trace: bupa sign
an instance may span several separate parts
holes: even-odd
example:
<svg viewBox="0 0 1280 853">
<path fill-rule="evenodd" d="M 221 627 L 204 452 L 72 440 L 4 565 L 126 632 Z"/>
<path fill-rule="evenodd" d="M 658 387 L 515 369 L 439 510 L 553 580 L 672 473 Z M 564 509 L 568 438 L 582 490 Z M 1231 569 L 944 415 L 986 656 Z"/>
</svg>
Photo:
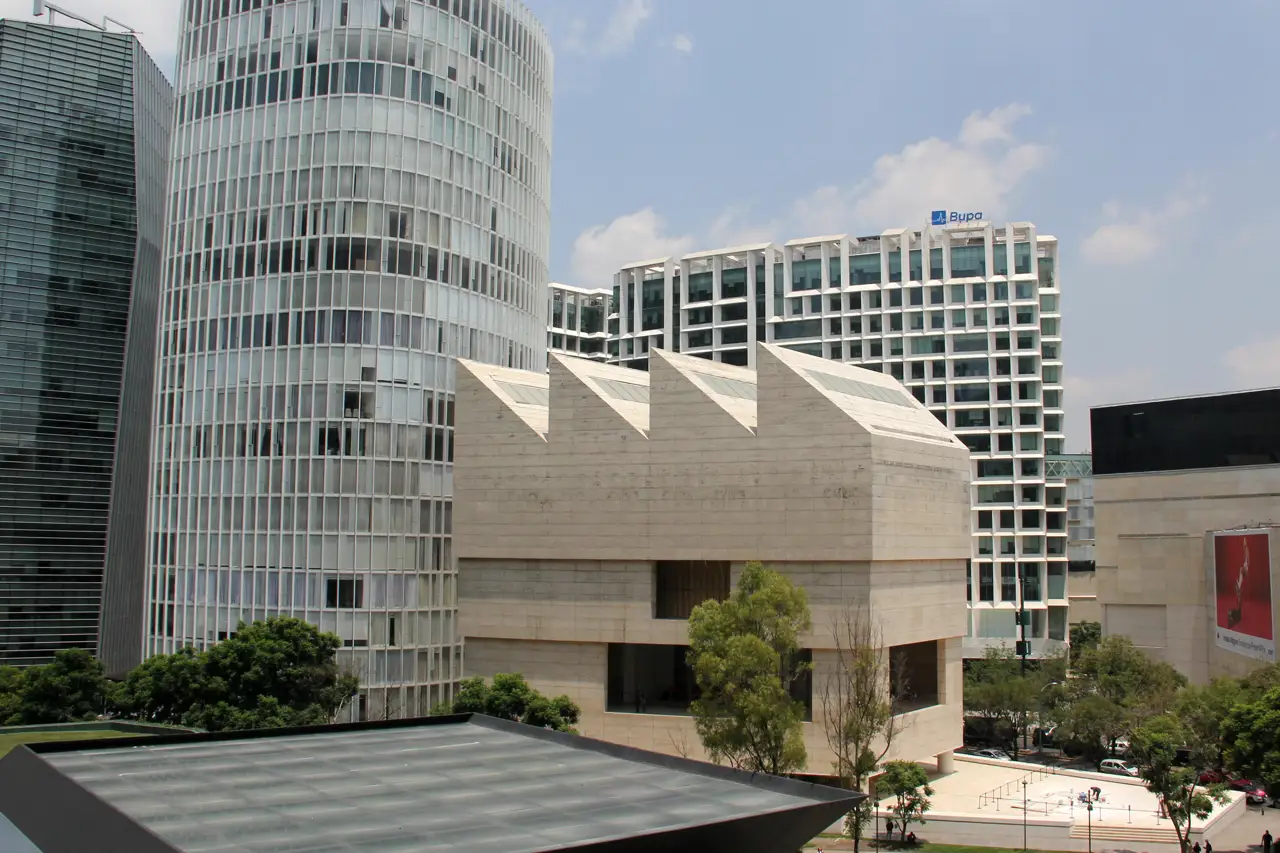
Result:
<svg viewBox="0 0 1280 853">
<path fill-rule="evenodd" d="M 963 212 L 940 210 L 933 210 L 931 217 L 931 225 L 936 226 L 951 224 L 967 223 L 983 220 L 983 212 Z"/>
</svg>

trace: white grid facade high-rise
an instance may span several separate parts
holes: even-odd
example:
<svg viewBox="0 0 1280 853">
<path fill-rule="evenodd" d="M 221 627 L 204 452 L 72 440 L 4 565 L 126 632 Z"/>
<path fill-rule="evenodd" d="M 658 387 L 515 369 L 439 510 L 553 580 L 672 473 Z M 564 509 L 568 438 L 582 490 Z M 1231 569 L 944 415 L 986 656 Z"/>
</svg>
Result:
<svg viewBox="0 0 1280 853">
<path fill-rule="evenodd" d="M 974 222 L 959 225 L 890 230 L 865 239 L 841 235 L 729 248 L 627 265 L 615 277 L 609 346 L 609 361 L 644 369 L 650 347 L 661 347 L 722 362 L 754 367 L 755 342 L 761 341 L 889 373 L 900 380 L 972 449 L 973 458 L 973 558 L 969 576 L 970 629 L 965 654 L 980 657 L 986 648 L 1028 639 L 1032 657 L 1058 652 L 1067 640 L 1067 539 L 1065 486 L 1046 477 L 1045 455 L 1063 453 L 1063 370 L 1057 239 L 1037 234 L 1033 224 Z"/>
<path fill-rule="evenodd" d="M 304 618 L 342 638 L 340 657 L 369 687 L 358 706 L 366 716 L 416 714 L 449 697 L 462 671 L 451 533 L 454 357 L 544 371 L 550 218 L 551 49 L 541 26 L 516 0 L 185 0 L 180 42 L 166 274 L 161 317 L 145 655 L 214 643 L 247 622 L 282 613 Z"/>
<path fill-rule="evenodd" d="M 600 361 L 607 360 L 606 345 L 608 338 L 607 318 L 611 312 L 611 291 L 607 289 L 589 289 L 553 282 L 549 286 L 548 327 L 548 348 L 550 353 L 575 356 Z"/>
</svg>

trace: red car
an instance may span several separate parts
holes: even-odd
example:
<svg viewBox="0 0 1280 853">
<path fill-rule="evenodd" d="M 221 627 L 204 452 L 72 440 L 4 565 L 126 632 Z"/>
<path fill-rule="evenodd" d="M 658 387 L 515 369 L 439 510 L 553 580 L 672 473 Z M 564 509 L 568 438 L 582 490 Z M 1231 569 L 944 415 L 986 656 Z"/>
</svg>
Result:
<svg viewBox="0 0 1280 853">
<path fill-rule="evenodd" d="M 1247 804 L 1261 804 L 1266 802 L 1267 797 L 1265 789 L 1248 779 L 1235 779 L 1228 782 L 1228 787 L 1233 790 L 1245 793 Z"/>
<path fill-rule="evenodd" d="M 1226 775 L 1222 772 L 1218 770 L 1206 770 L 1199 775 L 1198 780 L 1200 784 L 1218 784 L 1228 782 Z"/>
</svg>

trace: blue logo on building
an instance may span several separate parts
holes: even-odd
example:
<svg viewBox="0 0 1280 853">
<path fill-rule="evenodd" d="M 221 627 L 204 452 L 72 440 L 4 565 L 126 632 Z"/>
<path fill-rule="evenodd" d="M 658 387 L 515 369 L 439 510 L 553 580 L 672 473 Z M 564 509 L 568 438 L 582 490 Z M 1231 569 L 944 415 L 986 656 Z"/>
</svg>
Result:
<svg viewBox="0 0 1280 853">
<path fill-rule="evenodd" d="M 931 214 L 931 225 L 936 226 L 951 224 L 975 222 L 983 219 L 983 212 L 950 212 L 943 210 L 934 210 Z"/>
</svg>

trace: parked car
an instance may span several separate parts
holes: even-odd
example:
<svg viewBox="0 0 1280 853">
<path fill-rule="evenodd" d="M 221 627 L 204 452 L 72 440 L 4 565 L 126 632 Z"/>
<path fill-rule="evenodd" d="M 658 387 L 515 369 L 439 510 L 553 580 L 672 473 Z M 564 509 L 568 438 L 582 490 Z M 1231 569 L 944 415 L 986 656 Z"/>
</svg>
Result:
<svg viewBox="0 0 1280 853">
<path fill-rule="evenodd" d="M 1206 770 L 1199 774 L 1198 781 L 1201 785 L 1218 784 L 1228 782 L 1226 774 L 1219 770 Z"/>
<path fill-rule="evenodd" d="M 1232 790 L 1244 793 L 1248 804 L 1263 804 L 1267 802 L 1267 795 L 1264 788 L 1251 780 L 1247 779 L 1236 779 L 1228 782 L 1228 787 Z"/>
<path fill-rule="evenodd" d="M 991 748 L 978 750 L 971 753 L 976 757 L 981 757 L 993 760 L 1004 761 L 1010 761 L 1014 760 L 1005 752 L 998 749 Z"/>
<path fill-rule="evenodd" d="M 1099 772 L 1114 775 L 1120 775 L 1130 777 L 1139 777 L 1139 769 L 1121 759 L 1110 758 L 1102 761 L 1099 766 Z"/>
</svg>

